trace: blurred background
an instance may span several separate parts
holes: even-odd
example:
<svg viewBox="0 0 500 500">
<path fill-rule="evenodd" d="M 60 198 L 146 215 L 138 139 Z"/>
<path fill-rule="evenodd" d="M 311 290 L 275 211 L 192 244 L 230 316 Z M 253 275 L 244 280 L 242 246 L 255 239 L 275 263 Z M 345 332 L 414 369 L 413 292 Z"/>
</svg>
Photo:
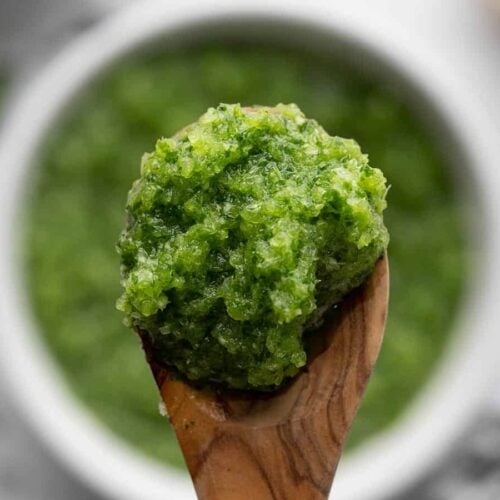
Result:
<svg viewBox="0 0 500 500">
<path fill-rule="evenodd" d="M 87 342 L 64 343 L 73 324 L 63 325 L 56 306 L 44 307 L 49 302 L 67 308 L 65 297 L 59 296 L 60 282 L 50 283 L 54 262 L 67 257 L 52 253 L 44 245 L 55 224 L 71 227 L 77 220 L 92 233 L 106 233 L 109 220 L 122 216 L 113 207 L 99 206 L 105 228 L 84 219 L 79 212 L 100 189 L 101 181 L 117 183 L 121 194 L 130 183 L 128 172 L 117 180 L 105 166 L 109 161 L 107 144 L 120 144 L 138 120 L 142 130 L 122 155 L 134 157 L 149 147 L 149 138 L 165 125 L 154 120 L 158 104 L 148 87 L 163 70 L 161 61 L 153 61 L 124 69 L 86 98 L 88 113 L 72 115 L 62 123 L 45 156 L 46 175 L 42 173 L 39 192 L 32 197 L 37 211 L 27 237 L 39 254 L 27 256 L 34 275 L 33 302 L 44 327 L 61 332 L 47 339 L 53 350 L 68 365 L 63 367 L 76 391 L 109 427 L 123 425 L 122 438 L 155 443 L 157 434 L 147 435 L 138 420 L 152 422 L 150 428 L 158 428 L 156 406 L 139 415 L 127 407 L 118 416 L 103 403 L 107 396 L 89 389 L 96 380 L 112 380 L 102 367 L 74 367 L 83 362 L 79 352 L 92 357 L 89 347 L 98 341 L 100 328 L 113 331 L 99 316 L 107 312 L 89 305 L 86 296 L 79 297 L 74 312 L 95 322 L 95 339 L 81 331 Z M 369 83 L 329 80 L 320 60 L 315 66 L 307 66 L 321 84 L 309 83 L 322 92 L 330 85 L 336 87 L 332 107 L 341 103 L 347 116 L 321 116 L 323 107 L 306 97 L 298 103 L 328 126 L 359 138 L 376 160 L 387 167 L 389 179 L 395 187 L 395 203 L 406 215 L 400 220 L 397 213 L 389 214 L 390 224 L 408 239 L 394 242 L 396 274 L 404 269 L 410 239 L 421 240 L 420 226 L 408 229 L 409 213 L 422 222 L 431 197 L 433 216 L 422 226 L 426 235 L 437 223 L 457 230 L 446 235 L 460 243 L 460 221 L 454 207 L 454 194 L 449 192 L 446 175 L 439 168 L 444 159 L 427 142 L 426 134 L 412 124 L 405 106 L 393 100 L 383 89 Z M 496 0 L 349 0 L 355 8 L 364 9 L 368 3 L 377 5 L 377 11 L 414 35 L 455 70 L 455 77 L 464 81 L 500 134 L 500 8 Z M 0 110 L 15 100 L 21 91 L 70 41 L 133 0 L 0 0 Z M 0 500 L 101 500 L 100 496 L 56 461 L 20 417 L 0 379 Z M 434 472 L 395 500 L 494 500 L 500 498 L 500 383 L 465 436 Z M 247 90 L 239 75 L 259 69 L 260 54 L 242 49 L 238 68 L 219 47 L 194 55 L 192 67 L 169 55 L 169 66 L 177 68 L 178 86 L 204 95 L 199 98 L 187 97 L 180 112 L 173 105 L 167 126 L 174 130 L 200 113 L 216 96 L 259 98 L 259 87 Z M 426 363 L 433 364 L 435 354 L 445 348 L 447 337 L 437 346 L 430 341 L 407 343 L 413 332 L 409 326 L 405 343 L 393 341 L 381 363 L 388 371 L 407 359 L 418 361 L 413 367 L 404 366 L 417 381 L 426 378 L 419 370 Z M 448 311 L 458 307 L 462 284 L 456 274 L 465 256 L 446 246 L 450 242 L 435 238 L 435 252 L 446 257 L 444 264 L 434 260 L 422 260 L 422 268 L 435 264 L 443 274 L 441 295 Z M 353 438 L 360 440 L 376 431 L 373 427 L 387 417 L 375 402 L 387 391 L 399 391 L 402 405 L 407 404 L 403 394 L 414 389 L 377 376 L 367 403 L 372 413 L 362 414 Z M 403 149 L 392 158 L 386 158 L 378 137 L 367 126 L 359 128 L 348 117 L 360 106 L 371 111 L 371 119 L 391 135 L 397 128 Z M 291 58 L 285 83 L 289 86 L 264 90 L 278 96 L 310 95 L 308 84 L 298 80 L 302 62 Z M 403 161 L 429 165 L 414 180 L 410 194 L 398 189 L 398 178 L 391 179 L 391 165 Z M 401 298 L 394 306 L 394 317 L 405 323 L 407 310 L 418 302 L 424 316 L 428 317 L 425 290 L 414 289 L 406 304 Z M 80 287 L 105 287 L 111 303 L 118 292 L 105 286 L 115 280 L 113 264 L 108 275 L 92 277 L 83 268 Z M 68 195 L 75 202 L 64 218 L 49 225 L 52 212 Z M 128 357 L 128 350 L 137 348 L 131 343 L 122 348 L 120 332 L 108 342 L 119 342 L 120 347 L 113 347 L 117 363 Z M 92 266 L 108 264 L 98 244 L 88 249 Z M 144 444 L 144 451 L 172 464 L 179 458 L 167 448 L 151 453 Z M 62 249 L 88 234 L 68 229 L 60 243 Z M 141 387 L 133 394 L 121 395 L 136 405 L 144 404 Z M 447 314 L 430 318 L 435 329 L 442 330 Z M 193 87 L 191 71 L 205 71 L 198 87 Z M 96 136 L 95 129 L 106 131 L 108 143 L 102 146 Z M 86 156 L 87 141 L 95 141 L 95 157 Z M 56 176 L 65 184 L 64 196 L 53 187 Z M 128 129 L 115 127 L 117 117 L 127 124 Z M 68 175 L 80 175 L 77 189 Z M 408 321 L 418 329 L 419 318 L 415 316 Z M 141 379 L 143 373 L 130 373 L 131 380 Z M 72 362 L 70 350 L 81 349 Z M 277 53 L 276 58 L 290 57 Z M 75 155 L 84 160 L 74 162 Z"/>
</svg>

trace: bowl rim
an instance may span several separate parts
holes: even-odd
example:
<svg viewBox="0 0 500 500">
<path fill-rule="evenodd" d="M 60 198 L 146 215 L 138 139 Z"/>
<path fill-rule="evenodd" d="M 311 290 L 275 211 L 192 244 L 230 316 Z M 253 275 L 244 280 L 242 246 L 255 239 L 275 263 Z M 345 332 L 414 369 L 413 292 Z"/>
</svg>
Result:
<svg viewBox="0 0 500 500">
<path fill-rule="evenodd" d="M 445 122 L 470 159 L 481 196 L 482 216 L 476 227 L 482 239 L 472 249 L 475 259 L 482 264 L 476 271 L 475 288 L 468 292 L 466 307 L 459 317 L 456 339 L 440 362 L 430 385 L 420 394 L 400 421 L 362 447 L 341 463 L 335 484 L 335 498 L 363 500 L 382 498 L 403 490 L 439 460 L 478 410 L 494 380 L 500 357 L 495 321 L 495 286 L 500 280 L 500 267 L 494 256 L 500 254 L 500 173 L 495 173 L 494 129 L 466 87 L 453 79 L 453 72 L 398 27 L 377 15 L 374 9 L 361 12 L 346 5 L 317 4 L 314 9 L 298 0 L 255 0 L 204 2 L 189 0 L 169 6 L 161 0 L 132 4 L 78 38 L 47 66 L 9 105 L 0 134 L 0 198 L 4 202 L 0 215 L 0 321 L 2 325 L 1 367 L 11 392 L 23 415 L 60 461 L 107 496 L 128 499 L 192 498 L 194 494 L 190 481 L 181 474 L 135 454 L 130 447 L 97 425 L 95 419 L 73 396 L 60 376 L 34 326 L 19 274 L 19 253 L 15 244 L 19 203 L 31 161 L 44 136 L 44 130 L 56 117 L 75 92 L 116 59 L 155 36 L 191 24 L 223 19 L 229 21 L 247 16 L 304 23 L 314 29 L 330 30 L 340 37 L 362 45 L 366 50 L 400 71 L 423 93 Z M 398 474 L 386 474 L 389 469 L 398 470 Z"/>
</svg>

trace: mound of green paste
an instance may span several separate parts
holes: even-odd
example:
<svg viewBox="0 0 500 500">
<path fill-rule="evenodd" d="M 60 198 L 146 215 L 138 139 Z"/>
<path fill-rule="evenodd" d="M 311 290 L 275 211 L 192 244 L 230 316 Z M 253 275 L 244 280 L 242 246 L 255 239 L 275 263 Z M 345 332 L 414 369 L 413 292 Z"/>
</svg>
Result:
<svg viewBox="0 0 500 500">
<path fill-rule="evenodd" d="M 124 290 L 117 307 L 125 313 L 129 325 L 150 335 L 158 360 L 175 368 L 188 379 L 221 383 L 230 387 L 257 390 L 275 388 L 306 364 L 303 332 L 318 323 L 323 312 L 364 280 L 387 245 L 388 235 L 381 216 L 385 207 L 386 181 L 380 170 L 369 166 L 367 158 L 354 140 L 330 136 L 316 121 L 309 119 L 294 105 L 246 108 L 235 105 L 222 104 L 208 110 L 199 120 L 172 137 L 158 140 L 154 151 L 143 158 L 140 177 L 129 192 L 127 204 L 127 225 L 117 245 L 121 258 Z"/>
</svg>

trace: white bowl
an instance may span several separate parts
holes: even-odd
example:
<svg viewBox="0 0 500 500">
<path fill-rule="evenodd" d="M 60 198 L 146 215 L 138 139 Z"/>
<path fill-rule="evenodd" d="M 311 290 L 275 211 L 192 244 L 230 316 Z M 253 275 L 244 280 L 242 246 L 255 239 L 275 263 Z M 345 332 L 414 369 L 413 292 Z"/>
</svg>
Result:
<svg viewBox="0 0 500 500">
<path fill-rule="evenodd" d="M 452 70 L 425 51 L 416 39 L 411 39 L 378 17 L 374 8 L 361 13 L 348 7 L 291 0 L 267 1 L 256 0 L 207 2 L 185 0 L 172 6 L 163 1 L 136 4 L 96 27 L 73 43 L 40 74 L 11 104 L 0 137 L 0 312 L 2 365 L 13 394 L 27 420 L 63 463 L 104 494 L 117 499 L 185 499 L 194 497 L 192 486 L 185 476 L 145 458 L 105 430 L 70 392 L 36 330 L 22 280 L 18 227 L 24 190 L 29 181 L 29 169 L 49 128 L 68 102 L 98 73 L 117 59 L 162 36 L 169 44 L 209 34 L 222 36 L 233 33 L 245 38 L 285 39 L 292 43 L 339 50 L 360 63 L 386 72 L 396 84 L 412 91 L 419 106 L 432 111 L 440 138 L 460 157 L 460 177 L 465 178 L 464 200 L 472 216 L 470 236 L 474 258 L 473 274 L 463 307 L 456 323 L 457 330 L 432 379 L 397 423 L 350 454 L 340 465 L 334 488 L 336 500 L 360 500 L 385 498 L 403 490 L 436 464 L 472 417 L 491 388 L 500 358 L 500 340 L 496 326 L 497 304 L 497 285 L 500 281 L 500 266 L 496 256 L 500 254 L 500 171 L 493 146 L 497 143 L 494 131 L 471 99 L 469 90 L 454 81 Z"/>
</svg>

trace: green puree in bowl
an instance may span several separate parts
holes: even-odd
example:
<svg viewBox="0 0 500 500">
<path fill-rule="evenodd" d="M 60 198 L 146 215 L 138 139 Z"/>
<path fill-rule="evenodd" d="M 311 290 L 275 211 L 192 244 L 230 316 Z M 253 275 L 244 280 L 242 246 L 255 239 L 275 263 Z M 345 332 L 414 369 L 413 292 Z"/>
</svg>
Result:
<svg viewBox="0 0 500 500">
<path fill-rule="evenodd" d="M 382 171 L 372 167 L 354 140 L 331 136 L 314 120 L 306 118 L 296 105 L 244 108 L 239 105 L 220 104 L 172 137 L 158 139 L 154 151 L 143 156 L 140 177 L 129 192 L 127 204 L 127 223 L 117 246 L 121 256 L 124 292 L 117 307 L 126 313 L 127 324 L 149 336 L 155 350 L 155 358 L 176 369 L 191 380 L 219 383 L 237 389 L 273 390 L 307 363 L 304 334 L 320 322 L 322 313 L 363 282 L 386 247 L 388 235 L 382 219 L 387 188 Z"/>
<path fill-rule="evenodd" d="M 123 211 L 126 193 L 139 174 L 138 157 L 153 149 L 157 137 L 168 137 L 198 118 L 206 109 L 221 102 L 274 105 L 278 102 L 296 102 L 307 116 L 315 119 L 332 135 L 356 138 L 363 151 L 369 152 L 370 165 L 382 169 L 391 187 L 384 219 L 390 233 L 391 298 L 389 318 L 383 349 L 350 439 L 352 447 L 393 423 L 427 380 L 446 345 L 464 284 L 465 252 L 464 231 L 454 184 L 431 137 L 400 99 L 382 85 L 333 62 L 299 52 L 247 46 L 209 47 L 137 57 L 116 67 L 76 103 L 49 137 L 39 163 L 26 216 L 26 260 L 31 297 L 43 336 L 75 394 L 110 429 L 151 456 L 180 467 L 183 463 L 171 431 L 158 411 L 158 394 L 135 336 L 122 324 L 122 314 L 114 308 L 121 291 L 115 242 L 124 224 Z"/>
</svg>

